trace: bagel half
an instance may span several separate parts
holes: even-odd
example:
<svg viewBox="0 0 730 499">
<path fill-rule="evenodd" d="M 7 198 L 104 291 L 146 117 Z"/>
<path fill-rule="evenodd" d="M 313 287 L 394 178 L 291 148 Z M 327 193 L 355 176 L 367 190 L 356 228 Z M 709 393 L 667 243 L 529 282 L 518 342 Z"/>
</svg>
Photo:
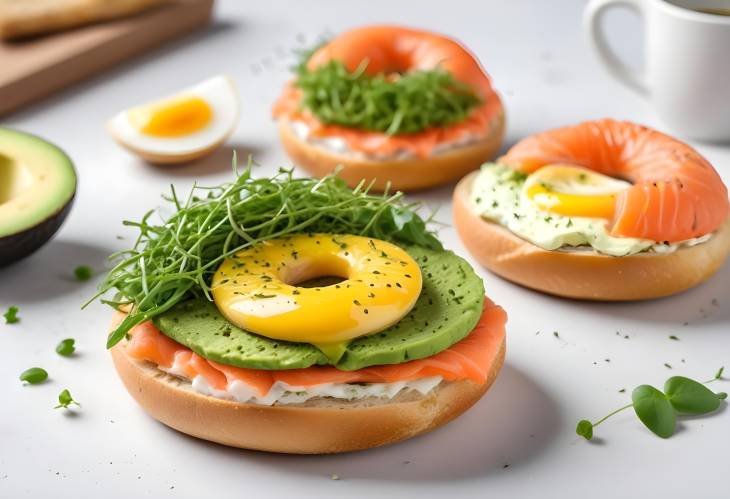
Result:
<svg viewBox="0 0 730 499">
<path fill-rule="evenodd" d="M 544 250 L 519 237 L 500 225 L 484 220 L 471 209 L 469 198 L 477 171 L 460 180 L 453 193 L 453 216 L 455 226 L 466 248 L 480 264 L 501 277 L 529 288 L 558 296 L 581 299 L 605 301 L 640 300 L 672 295 L 698 285 L 716 272 L 730 252 L 730 217 L 708 241 L 694 246 L 683 247 L 669 254 L 643 253 L 619 257 L 604 255 L 594 251 L 572 250 Z"/>
<path fill-rule="evenodd" d="M 151 416 L 168 426 L 195 437 L 234 447 L 282 453 L 307 454 L 320 454 L 353 451 L 390 444 L 430 431 L 454 419 L 476 403 L 492 384 L 503 363 L 505 352 L 504 340 L 485 383 L 480 385 L 470 381 L 443 382 L 425 396 L 415 392 L 402 392 L 392 399 L 371 398 L 355 401 L 326 398 L 313 399 L 301 404 L 267 406 L 234 402 L 201 394 L 193 390 L 188 381 L 166 374 L 151 363 L 131 358 L 126 352 L 124 342 L 117 344 L 111 351 L 115 367 L 129 393 Z"/>
<path fill-rule="evenodd" d="M 344 154 L 336 153 L 302 139 L 295 134 L 289 121 L 283 118 L 279 120 L 278 129 L 282 145 L 295 164 L 303 168 L 312 175 L 319 178 L 332 173 L 341 165 L 338 175 L 353 189 L 363 178 L 367 183 L 374 182 L 372 188 L 377 191 L 384 191 L 390 182 L 390 190 L 413 191 L 429 188 L 456 180 L 493 158 L 501 145 L 504 136 L 505 122 L 504 114 L 500 112 L 490 124 L 488 137 L 464 146 L 460 146 L 425 158 L 389 159 L 372 159 L 359 154 Z"/>
</svg>

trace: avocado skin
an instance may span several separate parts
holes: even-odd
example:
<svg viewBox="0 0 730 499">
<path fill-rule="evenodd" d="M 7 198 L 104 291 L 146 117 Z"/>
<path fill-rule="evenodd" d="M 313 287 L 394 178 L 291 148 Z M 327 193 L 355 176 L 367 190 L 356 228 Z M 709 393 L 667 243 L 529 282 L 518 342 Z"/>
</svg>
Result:
<svg viewBox="0 0 730 499">
<path fill-rule="evenodd" d="M 359 338 L 348 345 L 346 352 L 334 367 L 343 370 L 355 370 L 375 365 L 397 364 L 434 355 L 466 337 L 473 329 L 481 316 L 484 298 L 484 287 L 481 279 L 466 261 L 449 251 L 435 251 L 417 247 L 405 248 L 421 267 L 423 278 L 422 292 L 412 310 L 395 325 L 379 333 Z M 323 353 L 310 344 L 272 340 L 241 329 L 228 322 L 213 303 L 200 298 L 183 302 L 153 319 L 154 323 L 164 334 L 205 358 L 236 367 L 271 370 L 291 369 L 330 364 Z"/>
<path fill-rule="evenodd" d="M 23 231 L 0 238 L 0 267 L 6 266 L 30 255 L 36 251 L 52 238 L 61 226 L 70 212 L 75 196 L 73 196 L 60 210 L 43 221 Z"/>
</svg>

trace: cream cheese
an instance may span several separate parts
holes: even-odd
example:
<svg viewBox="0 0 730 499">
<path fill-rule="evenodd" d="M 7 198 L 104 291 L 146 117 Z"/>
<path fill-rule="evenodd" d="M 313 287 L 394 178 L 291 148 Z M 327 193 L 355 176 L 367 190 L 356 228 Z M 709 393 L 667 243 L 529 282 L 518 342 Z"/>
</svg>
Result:
<svg viewBox="0 0 730 499">
<path fill-rule="evenodd" d="M 440 384 L 443 379 L 441 376 L 433 376 L 415 380 L 385 383 L 350 384 L 346 383 L 326 383 L 304 387 L 291 385 L 281 382 L 274 383 L 266 395 L 261 396 L 255 388 L 240 380 L 229 382 L 225 390 L 215 389 L 203 375 L 198 375 L 190 381 L 176 358 L 174 364 L 169 368 L 157 367 L 162 371 L 190 382 L 193 390 L 199 393 L 226 400 L 267 406 L 303 403 L 310 399 L 323 397 L 347 400 L 358 400 L 372 397 L 384 399 L 391 399 L 400 393 L 406 391 L 415 391 L 423 395 L 427 394 Z"/>
<path fill-rule="evenodd" d="M 568 250 L 572 251 L 593 250 L 606 255 L 623 256 L 642 252 L 671 253 L 680 248 L 700 244 L 710 239 L 712 234 L 671 244 L 644 239 L 612 236 L 608 233 L 606 220 L 599 218 L 577 217 L 568 217 L 539 209 L 533 201 L 524 195 L 523 188 L 526 176 L 503 165 L 490 163 L 483 166 L 474 181 L 470 198 L 470 203 L 474 212 L 483 218 L 501 225 L 520 237 L 546 250 Z"/>
<path fill-rule="evenodd" d="M 344 139 L 337 136 L 317 137 L 311 136 L 311 128 L 305 122 L 299 121 L 290 121 L 289 125 L 292 131 L 299 139 L 326 150 L 335 154 L 350 155 L 366 159 L 387 160 L 400 160 L 416 158 L 415 154 L 406 150 L 399 150 L 389 154 L 366 153 L 359 151 L 352 150 Z M 483 137 L 473 134 L 467 134 L 455 140 L 441 143 L 433 148 L 432 155 L 442 154 L 446 152 L 473 144 Z"/>
</svg>

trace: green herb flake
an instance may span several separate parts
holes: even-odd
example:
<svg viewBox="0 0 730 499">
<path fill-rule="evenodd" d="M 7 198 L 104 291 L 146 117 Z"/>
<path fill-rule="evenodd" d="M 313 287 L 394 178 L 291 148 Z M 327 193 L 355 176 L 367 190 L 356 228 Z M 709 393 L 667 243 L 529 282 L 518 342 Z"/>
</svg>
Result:
<svg viewBox="0 0 730 499">
<path fill-rule="evenodd" d="M 93 275 L 93 271 L 91 267 L 84 265 L 80 265 L 82 266 L 77 266 L 74 270 L 74 274 L 75 278 L 79 281 L 86 281 L 90 279 Z"/>
<path fill-rule="evenodd" d="M 29 384 L 40 384 L 48 378 L 48 373 L 44 369 L 37 367 L 33 367 L 24 371 L 20 374 L 19 378 L 21 382 L 25 382 Z"/>
<path fill-rule="evenodd" d="M 72 338 L 67 338 L 58 343 L 55 350 L 58 354 L 62 356 L 67 357 L 71 356 L 75 351 L 75 340 Z"/>
<path fill-rule="evenodd" d="M 73 398 L 68 389 L 65 389 L 59 393 L 58 398 L 58 405 L 53 408 L 56 409 L 62 408 L 69 409 L 70 404 L 74 404 L 77 406 L 81 405 L 75 400 Z"/>
<path fill-rule="evenodd" d="M 3 315 L 6 324 L 14 324 L 20 321 L 20 318 L 16 315 L 19 311 L 18 307 L 14 306 L 10 306 L 7 310 Z"/>
<path fill-rule="evenodd" d="M 679 338 L 675 335 L 670 335 L 669 338 L 670 340 L 679 341 Z"/>
</svg>

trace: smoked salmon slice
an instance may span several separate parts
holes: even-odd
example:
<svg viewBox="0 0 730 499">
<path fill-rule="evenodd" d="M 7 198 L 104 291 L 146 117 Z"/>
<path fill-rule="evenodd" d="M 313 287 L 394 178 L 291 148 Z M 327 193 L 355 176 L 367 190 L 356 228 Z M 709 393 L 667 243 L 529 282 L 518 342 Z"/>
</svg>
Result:
<svg viewBox="0 0 730 499">
<path fill-rule="evenodd" d="M 612 236 L 642 238 L 662 242 L 677 242 L 706 235 L 718 229 L 727 218 L 730 211 L 727 188 L 713 166 L 692 147 L 670 136 L 641 125 L 609 119 L 602 119 L 547 131 L 529 137 L 517 143 L 498 162 L 528 173 L 550 164 L 571 164 L 586 167 L 603 174 L 631 181 L 634 185 L 617 195 L 612 224 L 610 230 Z"/>
<path fill-rule="evenodd" d="M 190 380 L 201 374 L 211 387 L 223 391 L 232 381 L 241 381 L 256 390 L 262 398 L 278 380 L 291 386 L 306 387 L 328 383 L 387 383 L 412 380 L 439 375 L 446 380 L 471 380 L 480 384 L 486 382 L 492 365 L 496 362 L 504 341 L 507 316 L 503 309 L 485 298 L 483 313 L 475 328 L 467 337 L 434 356 L 399 364 L 375 366 L 353 371 L 343 371 L 331 366 L 324 367 L 316 366 L 302 369 L 282 370 L 265 370 L 240 368 L 222 364 L 205 359 L 161 333 L 150 320 L 131 329 L 129 341 L 120 347 L 125 348 L 130 356 L 137 359 L 151 362 L 162 368 L 168 369 L 174 366 L 183 371 Z"/>
</svg>

